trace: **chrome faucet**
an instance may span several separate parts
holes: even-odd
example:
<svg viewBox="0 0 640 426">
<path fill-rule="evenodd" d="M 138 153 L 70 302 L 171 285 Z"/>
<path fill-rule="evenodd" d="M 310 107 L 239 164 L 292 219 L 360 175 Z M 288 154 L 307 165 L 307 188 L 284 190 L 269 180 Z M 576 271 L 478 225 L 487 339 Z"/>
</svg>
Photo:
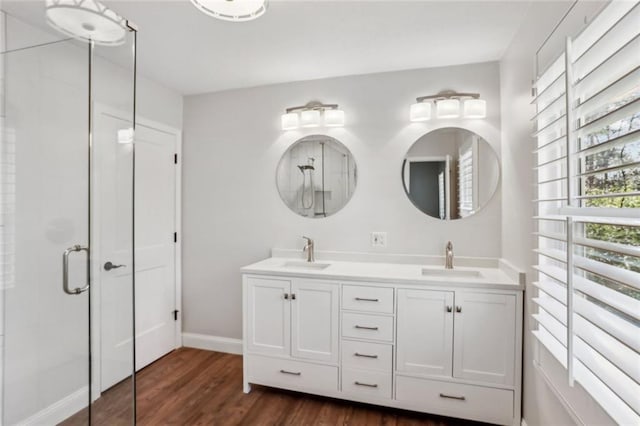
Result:
<svg viewBox="0 0 640 426">
<path fill-rule="evenodd" d="M 445 249 L 445 269 L 453 269 L 453 256 L 454 258 L 453 249 L 453 245 L 451 241 L 448 241 L 448 242 Z"/>
<path fill-rule="evenodd" d="M 315 262 L 314 246 L 314 242 L 311 238 L 303 236 L 303 237 L 306 241 L 306 243 L 303 249 L 303 252 L 307 251 L 307 262 Z"/>
</svg>

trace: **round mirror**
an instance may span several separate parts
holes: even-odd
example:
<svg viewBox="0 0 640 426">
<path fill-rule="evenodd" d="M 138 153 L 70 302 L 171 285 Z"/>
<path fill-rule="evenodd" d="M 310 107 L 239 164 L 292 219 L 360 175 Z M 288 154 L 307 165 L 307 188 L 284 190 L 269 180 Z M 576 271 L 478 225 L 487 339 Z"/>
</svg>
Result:
<svg viewBox="0 0 640 426">
<path fill-rule="evenodd" d="M 425 214 L 442 220 L 461 219 L 474 214 L 487 204 L 497 189 L 500 171 L 498 158 L 489 143 L 480 136 L 471 131 L 459 128 L 443 128 L 431 132 L 418 139 L 409 150 L 403 162 L 402 175 L 405 192 L 414 205 Z"/>
<path fill-rule="evenodd" d="M 277 185 L 280 196 L 284 202 L 291 210 L 300 215 L 311 218 L 321 218 L 329 216 L 341 210 L 349 201 L 355 189 L 357 178 L 357 171 L 355 162 L 352 154 L 344 145 L 334 138 L 323 135 L 311 135 L 303 138 L 295 142 L 283 155 L 279 163 L 277 171 Z"/>
</svg>

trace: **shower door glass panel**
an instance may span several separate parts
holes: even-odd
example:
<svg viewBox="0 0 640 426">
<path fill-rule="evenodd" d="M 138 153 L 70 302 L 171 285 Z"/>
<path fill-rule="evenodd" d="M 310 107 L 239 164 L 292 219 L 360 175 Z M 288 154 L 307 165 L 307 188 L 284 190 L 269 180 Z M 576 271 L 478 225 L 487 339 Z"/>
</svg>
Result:
<svg viewBox="0 0 640 426">
<path fill-rule="evenodd" d="M 23 7 L 42 7 L 42 22 L 26 22 L 11 15 L 1 16 L 5 25 L 2 55 L 3 75 L 1 168 L 2 186 L 1 234 L 2 286 L 1 299 L 2 387 L 1 424 L 130 424 L 134 423 L 133 342 L 133 252 L 132 198 L 133 194 L 133 146 L 119 143 L 118 130 L 95 127 L 95 109 L 98 102 L 123 112 L 125 128 L 134 127 L 134 35 L 128 32 L 126 41 L 107 54 L 102 47 L 56 35 L 44 22 L 44 3 L 26 2 Z M 101 323 L 103 309 L 116 309 L 128 324 L 119 335 L 119 380 L 107 387 L 101 384 L 103 369 L 101 350 L 102 335 L 110 325 Z M 101 192 L 110 188 L 118 197 L 117 250 L 107 253 L 100 250 L 100 238 L 116 225 L 103 223 Z M 127 270 L 112 292 L 112 300 L 106 302 L 101 297 L 102 289 L 111 282 L 104 278 L 107 261 L 128 266 L 111 272 Z M 68 292 L 63 290 L 63 253 L 68 250 Z M 117 168 L 107 182 L 98 175 L 99 166 Z M 2 6 L 19 14 L 21 4 L 6 2 Z M 86 290 L 75 294 L 75 288 Z"/>
<path fill-rule="evenodd" d="M 134 326 L 133 322 L 134 304 L 133 280 L 134 276 L 133 239 L 133 181 L 135 136 L 134 132 L 135 84 L 135 32 L 127 31 L 124 42 L 116 46 L 94 45 L 92 67 L 93 188 L 92 197 L 92 245 L 94 261 L 94 285 L 92 293 L 93 333 L 101 338 L 94 340 L 93 351 L 94 364 L 93 394 L 101 396 L 92 405 L 92 425 L 130 424 L 134 417 Z"/>
<path fill-rule="evenodd" d="M 5 269 L 13 273 L 4 275 L 4 355 L 3 424 L 12 425 L 21 422 L 47 423 L 59 421 L 88 405 L 89 397 L 89 291 L 72 296 L 63 292 L 63 252 L 74 245 L 89 246 L 89 151 L 88 136 L 89 126 L 87 110 L 89 91 L 87 62 L 89 47 L 69 41 L 59 41 L 51 44 L 4 52 L 5 80 L 5 123 L 2 142 L 3 164 L 3 239 Z M 68 258 L 69 288 L 83 288 L 87 285 L 88 259 L 86 251 L 72 252 Z"/>
</svg>

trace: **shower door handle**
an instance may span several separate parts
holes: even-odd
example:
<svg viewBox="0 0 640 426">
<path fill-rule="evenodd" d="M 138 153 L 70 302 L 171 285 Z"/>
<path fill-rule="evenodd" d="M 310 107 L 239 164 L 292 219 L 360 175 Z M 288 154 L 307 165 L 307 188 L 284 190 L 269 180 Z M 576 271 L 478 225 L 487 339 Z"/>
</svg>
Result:
<svg viewBox="0 0 640 426">
<path fill-rule="evenodd" d="M 72 289 L 69 288 L 69 255 L 74 252 L 78 252 L 85 251 L 88 255 L 90 250 L 86 247 L 79 245 L 74 245 L 64 251 L 63 256 L 63 275 L 62 280 L 63 288 L 64 292 L 70 295 L 78 295 L 88 290 L 89 288 L 89 282 L 83 287 L 79 287 Z"/>
</svg>

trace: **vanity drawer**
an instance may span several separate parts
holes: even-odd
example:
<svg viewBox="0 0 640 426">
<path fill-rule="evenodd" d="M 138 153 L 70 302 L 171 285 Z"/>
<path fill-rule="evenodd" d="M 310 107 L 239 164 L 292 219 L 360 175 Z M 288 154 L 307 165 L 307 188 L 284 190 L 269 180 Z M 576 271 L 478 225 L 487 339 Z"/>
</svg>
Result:
<svg viewBox="0 0 640 426">
<path fill-rule="evenodd" d="M 253 380 L 261 384 L 271 385 L 288 388 L 321 390 L 334 391 L 338 391 L 338 367 L 315 364 L 285 359 L 273 358 L 255 355 L 244 355 L 247 357 L 249 382 Z"/>
<path fill-rule="evenodd" d="M 392 360 L 393 346 L 388 344 L 343 340 L 341 345 L 342 365 L 346 367 L 364 369 L 392 372 Z"/>
<path fill-rule="evenodd" d="M 392 395 L 392 372 L 385 372 L 361 370 L 343 367 L 342 372 L 342 393 L 385 399 L 390 399 Z"/>
<path fill-rule="evenodd" d="M 394 288 L 373 287 L 369 286 L 343 285 L 342 290 L 342 308 L 346 310 L 381 313 L 388 313 L 392 314 L 394 311 Z"/>
<path fill-rule="evenodd" d="M 393 340 L 393 317 L 342 312 L 342 336 L 356 338 L 392 342 Z"/>
<path fill-rule="evenodd" d="M 443 415 L 457 417 L 465 417 L 486 422 L 502 424 L 511 424 L 513 420 L 514 391 L 508 390 L 423 379 L 401 376 L 396 376 L 396 400 L 418 407 L 423 411 Z"/>
</svg>

